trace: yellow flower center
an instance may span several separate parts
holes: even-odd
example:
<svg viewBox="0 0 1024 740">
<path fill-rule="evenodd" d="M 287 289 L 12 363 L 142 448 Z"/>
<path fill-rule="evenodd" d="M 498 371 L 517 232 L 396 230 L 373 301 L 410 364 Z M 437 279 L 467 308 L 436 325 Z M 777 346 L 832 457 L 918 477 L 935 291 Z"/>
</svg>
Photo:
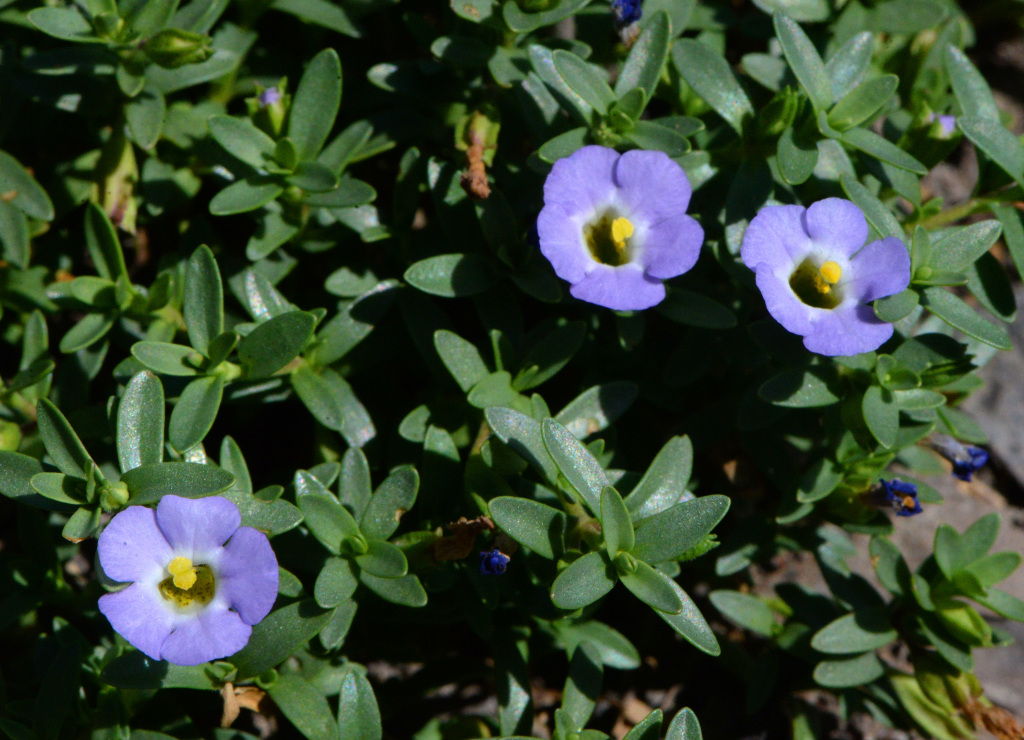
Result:
<svg viewBox="0 0 1024 740">
<path fill-rule="evenodd" d="M 609 210 L 604 212 L 600 217 L 583 227 L 583 232 L 587 247 L 596 261 L 611 266 L 618 266 L 630 262 L 630 246 L 629 241 L 634 234 L 635 228 L 631 221 L 627 217 L 616 216 L 614 212 Z"/>
<path fill-rule="evenodd" d="M 192 561 L 186 557 L 179 556 L 174 558 L 166 567 L 170 575 L 159 584 L 159 590 L 164 599 L 173 602 L 178 608 L 187 608 L 194 604 L 205 605 L 211 601 L 215 592 L 215 581 L 212 570 L 206 565 L 193 565 Z"/>
<path fill-rule="evenodd" d="M 189 558 L 179 556 L 173 559 L 166 570 L 171 573 L 174 586 L 183 590 L 189 590 L 195 583 L 197 579 L 197 569 L 193 567 L 192 562 Z"/>
<path fill-rule="evenodd" d="M 801 301 L 810 306 L 826 309 L 833 309 L 842 302 L 842 297 L 839 282 L 842 276 L 842 268 L 837 262 L 829 260 L 818 266 L 808 256 L 794 271 L 790 277 L 789 284 Z"/>
</svg>

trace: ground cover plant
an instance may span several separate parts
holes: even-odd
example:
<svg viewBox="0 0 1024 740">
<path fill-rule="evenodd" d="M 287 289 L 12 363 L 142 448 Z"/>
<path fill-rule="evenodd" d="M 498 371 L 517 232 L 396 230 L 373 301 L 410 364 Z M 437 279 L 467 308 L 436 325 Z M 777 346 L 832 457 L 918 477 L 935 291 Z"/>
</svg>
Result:
<svg viewBox="0 0 1024 740">
<path fill-rule="evenodd" d="M 985 616 L 1024 621 L 1024 602 L 1000 588 L 1022 556 L 993 550 L 1001 518 L 991 513 L 962 530 L 939 526 L 932 554 L 913 569 L 890 536 L 942 501 L 927 476 L 970 477 L 987 463 L 984 431 L 959 405 L 982 384 L 976 372 L 1010 344 L 1014 279 L 1024 263 L 1024 147 L 972 57 L 981 28 L 1020 27 L 1019 2 L 938 0 L 349 0 L 0 0 L 0 733 L 13 740 L 304 737 L 314 740 L 521 738 L 665 740 L 750 736 L 819 738 L 856 715 L 931 738 L 1022 737 L 1019 721 L 989 700 L 973 672 L 976 651 L 999 650 L 1011 639 Z M 956 151 L 975 150 L 980 170 L 970 198 L 954 205 L 930 195 L 921 178 Z M 821 584 L 762 584 L 765 571 L 786 561 L 811 563 Z M 874 569 L 867 577 L 849 566 L 866 549 Z"/>
</svg>

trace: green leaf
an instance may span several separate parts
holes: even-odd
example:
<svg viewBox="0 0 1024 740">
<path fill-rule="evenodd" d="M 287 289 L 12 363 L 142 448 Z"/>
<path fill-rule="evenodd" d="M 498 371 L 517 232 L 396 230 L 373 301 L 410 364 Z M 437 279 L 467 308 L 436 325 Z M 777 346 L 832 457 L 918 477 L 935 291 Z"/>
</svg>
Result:
<svg viewBox="0 0 1024 740">
<path fill-rule="evenodd" d="M 81 42 L 99 42 L 103 41 L 96 36 L 90 23 L 75 7 L 42 7 L 30 11 L 27 16 L 29 21 L 43 33 L 63 40 Z"/>
<path fill-rule="evenodd" d="M 646 100 L 652 99 L 668 57 L 673 28 L 668 13 L 662 10 L 653 14 L 649 20 L 645 18 L 645 27 L 633 45 L 615 84 L 614 93 L 620 100 L 632 89 L 638 88 L 644 91 Z"/>
<path fill-rule="evenodd" d="M 682 289 L 672 289 L 665 300 L 656 308 L 658 312 L 671 320 L 684 325 L 710 329 L 728 329 L 737 326 L 736 316 L 729 308 L 701 293 Z"/>
<path fill-rule="evenodd" d="M 642 561 L 637 561 L 634 573 L 620 573 L 619 579 L 627 589 L 631 591 L 637 598 L 658 611 L 677 616 L 682 610 L 683 605 L 672 586 L 671 580 L 659 571 Z"/>
<path fill-rule="evenodd" d="M 183 313 L 190 342 L 193 348 L 208 356 L 210 342 L 224 332 L 223 301 L 223 288 L 218 266 L 211 250 L 203 245 L 194 251 L 187 264 L 185 280 Z"/>
<path fill-rule="evenodd" d="M 261 378 L 271 376 L 300 354 L 313 334 L 316 323 L 316 317 L 310 313 L 299 311 L 291 311 L 271 318 L 259 324 L 239 343 L 237 351 L 243 374 L 247 378 Z"/>
<path fill-rule="evenodd" d="M 606 115 L 609 107 L 616 101 L 616 96 L 602 76 L 590 65 L 571 52 L 559 49 L 553 52 L 554 68 L 569 88 L 576 92 L 589 105 L 602 115 Z"/>
<path fill-rule="evenodd" d="M 703 740 L 700 724 L 694 712 L 688 708 L 684 708 L 675 716 L 668 729 L 665 740 Z"/>
<path fill-rule="evenodd" d="M 600 695 L 603 676 L 603 668 L 598 651 L 590 643 L 582 642 L 573 650 L 562 698 L 562 709 L 570 715 L 575 729 L 583 728 L 589 720 Z"/>
<path fill-rule="evenodd" d="M 493 407 L 486 409 L 485 416 L 489 425 L 503 442 L 529 463 L 552 484 L 557 482 L 559 474 L 558 468 L 547 451 L 543 440 L 541 424 L 529 416 L 509 408 Z"/>
<path fill-rule="evenodd" d="M 231 501 L 240 509 L 242 526 L 252 527 L 265 533 L 269 536 L 276 536 L 292 529 L 302 522 L 303 518 L 301 511 L 294 505 L 279 498 L 268 500 L 258 498 L 250 493 L 237 490 L 231 490 L 218 494 Z"/>
<path fill-rule="evenodd" d="M 130 282 L 121 245 L 113 226 L 104 210 L 91 201 L 86 207 L 85 226 L 86 244 L 98 274 L 102 277 L 112 281 L 123 278 L 125 282 Z"/>
<path fill-rule="evenodd" d="M 131 495 L 129 503 L 135 505 L 156 503 L 165 495 L 171 494 L 191 498 L 199 498 L 219 493 L 231 487 L 235 479 L 231 474 L 213 465 L 184 462 L 165 462 L 153 464 L 145 464 L 126 472 L 121 479 L 126 485 Z"/>
<path fill-rule="evenodd" d="M 598 462 L 582 443 L 564 427 L 551 419 L 545 419 L 542 424 L 542 434 L 544 446 L 561 473 L 594 515 L 600 512 L 601 492 L 609 483 L 606 475 Z"/>
<path fill-rule="evenodd" d="M 153 371 L 162 375 L 181 376 L 195 376 L 201 373 L 200 368 L 204 358 L 196 351 L 188 347 L 167 342 L 147 341 L 141 341 L 134 344 L 131 349 L 131 355 L 143 365 Z"/>
<path fill-rule="evenodd" d="M 51 221 L 54 217 L 54 207 L 47 193 L 27 170 L 13 157 L 4 151 L 0 151 L 0 179 L 4 184 L 5 194 L 14 193 L 8 203 L 29 217 L 43 221 Z M 41 8 L 37 10 L 65 10 L 56 8 Z M 78 13 L 70 8 L 65 9 L 79 17 Z"/>
<path fill-rule="evenodd" d="M 209 206 L 210 214 L 218 216 L 231 215 L 255 210 L 274 200 L 283 193 L 285 188 L 275 176 L 255 175 L 235 182 L 218 192 L 211 200 Z"/>
<path fill-rule="evenodd" d="M 757 393 L 760 398 L 777 406 L 793 408 L 808 408 L 832 405 L 839 402 L 841 391 L 837 380 L 826 367 L 814 367 L 806 369 L 791 369 L 785 370 L 766 380 L 758 389 Z"/>
<path fill-rule="evenodd" d="M 352 516 L 318 480 L 306 471 L 300 471 L 295 475 L 296 499 L 305 519 L 305 524 L 319 541 L 332 553 L 339 554 L 342 542 L 347 538 L 357 538 L 361 535 L 359 526 Z"/>
<path fill-rule="evenodd" d="M 323 610 L 311 599 L 305 599 L 276 610 L 254 627 L 248 643 L 243 649 L 228 659 L 237 669 L 237 680 L 258 676 L 282 662 L 312 639 L 330 620 L 334 610 Z"/>
<path fill-rule="evenodd" d="M 581 439 L 606 429 L 627 410 L 635 400 L 639 392 L 638 386 L 630 381 L 615 381 L 591 387 L 575 398 L 555 415 L 554 419 L 576 437 Z"/>
<path fill-rule="evenodd" d="M 342 177 L 336 187 L 326 192 L 312 193 L 306 193 L 302 198 L 302 202 L 307 206 L 335 209 L 344 209 L 362 205 L 372 202 L 376 197 L 376 191 L 368 184 L 360 180 L 348 177 Z"/>
<path fill-rule="evenodd" d="M 803 503 L 809 503 L 820 500 L 826 497 L 836 489 L 843 479 L 843 470 L 829 458 L 820 458 L 806 470 L 801 480 L 800 486 L 796 495 L 797 501 Z"/>
<path fill-rule="evenodd" d="M 780 628 L 773 610 L 760 598 L 756 596 L 728 590 L 717 590 L 707 595 L 709 599 L 716 609 L 733 622 L 750 631 L 765 637 L 771 637 L 778 632 Z"/>
<path fill-rule="evenodd" d="M 300 19 L 356 39 L 361 36 L 359 29 L 355 26 L 347 10 L 343 7 L 327 0 L 273 0 L 272 7 L 277 10 L 290 14 Z"/>
<path fill-rule="evenodd" d="M 0 249 L 0 258 L 22 269 L 27 268 L 30 257 L 30 237 L 28 220 L 26 215 L 4 201 L 0 201 Z"/>
<path fill-rule="evenodd" d="M 572 610 L 584 607 L 597 601 L 612 589 L 616 581 L 612 568 L 601 552 L 590 552 L 574 561 L 559 574 L 552 585 L 551 598 L 555 605 L 562 609 Z"/>
<path fill-rule="evenodd" d="M 303 736 L 312 740 L 330 740 L 334 738 L 341 740 L 339 729 L 327 701 L 319 691 L 297 674 L 282 674 L 267 688 L 268 692 L 281 712 Z"/>
<path fill-rule="evenodd" d="M 84 316 L 62 337 L 59 346 L 61 352 L 68 354 L 84 350 L 104 338 L 113 326 L 116 316 L 112 314 L 102 314 L 92 313 Z"/>
<path fill-rule="evenodd" d="M 736 132 L 741 134 L 746 120 L 752 118 L 754 112 L 750 101 L 724 57 L 709 46 L 698 40 L 685 38 L 677 40 L 672 49 L 672 59 L 680 75 L 693 89 L 695 93 L 711 106 Z"/>
<path fill-rule="evenodd" d="M 44 472 L 43 464 L 36 458 L 14 452 L 0 450 L 0 494 L 16 501 L 49 510 L 58 511 L 72 511 L 78 506 L 77 502 L 72 505 L 59 504 L 39 495 L 30 485 L 33 477 Z"/>
<path fill-rule="evenodd" d="M 779 43 L 791 69 L 810 99 L 815 111 L 826 111 L 832 105 L 833 95 L 831 81 L 825 69 L 825 65 L 811 41 L 797 23 L 782 13 L 776 12 L 773 17 L 774 26 Z"/>
<path fill-rule="evenodd" d="M 895 443 L 899 428 L 899 411 L 890 392 L 878 386 L 871 386 L 864 394 L 861 407 L 865 423 L 874 438 L 885 448 L 891 448 Z"/>
<path fill-rule="evenodd" d="M 521 364 L 521 368 L 513 380 L 512 387 L 518 391 L 522 391 L 539 386 L 559 372 L 582 347 L 586 333 L 585 323 L 573 321 L 557 327 L 547 334 L 529 349 Z"/>
<path fill-rule="evenodd" d="M 333 557 L 326 560 L 315 582 L 314 589 L 314 597 L 318 605 L 325 608 L 332 608 L 338 606 L 349 599 L 355 591 L 358 585 L 356 573 L 350 561 L 343 558 Z"/>
<path fill-rule="evenodd" d="M 714 656 L 720 655 L 721 649 L 714 633 L 692 599 L 674 580 L 668 579 L 668 583 L 673 589 L 682 606 L 681 612 L 674 614 L 659 611 L 658 615 L 673 628 L 676 632 L 698 649 L 707 654 Z"/>
<path fill-rule="evenodd" d="M 288 137 L 295 143 L 301 158 L 306 160 L 313 159 L 320 151 L 326 141 L 332 127 L 340 105 L 342 90 L 341 64 L 337 52 L 329 48 L 318 53 L 310 62 L 300 81 L 293 98 L 288 125 Z"/>
<path fill-rule="evenodd" d="M 927 174 L 928 168 L 915 158 L 896 145 L 881 136 L 863 128 L 852 128 L 842 133 L 840 140 L 845 143 L 881 161 L 902 169 L 921 175 Z"/>
<path fill-rule="evenodd" d="M 677 504 L 670 508 L 644 519 L 637 528 L 635 534 L 635 545 L 631 553 L 637 558 L 651 564 L 655 564 L 674 559 L 695 545 L 720 522 L 728 510 L 730 502 L 726 496 L 710 495 Z"/>
<path fill-rule="evenodd" d="M 404 274 L 404 280 L 414 287 L 424 292 L 442 297 L 464 297 L 476 295 L 489 290 L 495 281 L 488 260 L 480 254 L 445 254 L 421 260 L 411 265 Z"/>
<path fill-rule="evenodd" d="M 427 594 L 418 578 L 413 573 L 400 578 L 383 578 L 361 571 L 358 576 L 361 583 L 383 599 L 392 603 L 404 606 L 416 608 L 426 605 L 428 600 Z"/>
<path fill-rule="evenodd" d="M 41 496 L 58 503 L 71 505 L 76 507 L 85 504 L 83 480 L 59 473 L 42 472 L 33 476 L 30 482 L 32 489 Z"/>
<path fill-rule="evenodd" d="M 370 540 L 368 544 L 368 552 L 355 558 L 356 563 L 362 571 L 383 578 L 400 578 L 406 575 L 408 571 L 408 564 L 402 550 L 396 546 L 380 540 Z"/>
<path fill-rule="evenodd" d="M 981 74 L 961 50 L 952 45 L 947 45 L 944 54 L 945 64 L 953 90 L 960 108 L 964 113 L 977 118 L 999 123 L 1000 119 L 999 111 L 989 86 Z"/>
<path fill-rule="evenodd" d="M 419 475 L 413 466 L 406 465 L 395 469 L 380 485 L 371 497 L 360 520 L 360 528 L 367 537 L 383 540 L 390 538 L 397 529 L 402 515 L 411 508 L 415 502 L 419 487 Z"/>
<path fill-rule="evenodd" d="M 904 242 L 906 237 L 902 227 L 890 210 L 873 194 L 863 185 L 849 175 L 844 173 L 839 179 L 843 190 L 846 194 L 863 212 L 870 226 L 882 237 L 895 237 Z"/>
<path fill-rule="evenodd" d="M 853 36 L 838 49 L 828 60 L 825 65 L 826 72 L 831 80 L 834 98 L 842 99 L 858 86 L 870 64 L 875 38 L 873 34 L 867 32 L 863 32 Z M 788 13 L 795 20 L 802 20 Z"/>
<path fill-rule="evenodd" d="M 614 560 L 620 552 L 630 552 L 634 545 L 634 533 L 630 514 L 618 492 L 612 486 L 606 486 L 601 493 L 600 506 L 600 518 L 606 549 L 610 558 Z"/>
<path fill-rule="evenodd" d="M 218 415 L 225 383 L 222 375 L 213 375 L 194 379 L 185 387 L 172 411 L 168 431 L 169 440 L 176 450 L 183 452 L 200 443 L 210 431 Z"/>
<path fill-rule="evenodd" d="M 811 640 L 811 647 L 821 652 L 831 654 L 843 654 L 858 653 L 882 647 L 897 639 L 899 635 L 892 627 L 886 607 L 865 607 L 838 618 L 816 632 Z"/>
<path fill-rule="evenodd" d="M 125 106 L 125 115 L 131 137 L 134 142 L 144 149 L 152 149 L 159 139 L 166 114 L 166 102 L 163 94 L 155 90 L 143 90 L 140 94 L 128 101 Z"/>
<path fill-rule="evenodd" d="M 963 271 L 972 265 L 993 246 L 1000 236 L 1002 229 L 1000 222 L 996 220 L 987 220 L 952 230 L 931 244 L 931 257 L 928 266 L 937 271 L 946 271 L 950 272 Z"/>
<path fill-rule="evenodd" d="M 999 122 L 970 115 L 957 117 L 957 125 L 968 139 L 994 162 L 1007 172 L 1019 185 L 1024 181 L 1024 147 L 1018 139 Z"/>
<path fill-rule="evenodd" d="M 891 323 L 902 319 L 909 315 L 919 305 L 920 297 L 917 291 L 908 288 L 900 293 L 874 300 L 873 309 L 877 317 L 883 321 Z"/>
<path fill-rule="evenodd" d="M 785 181 L 790 184 L 801 184 L 810 178 L 818 162 L 818 151 L 816 142 L 811 141 L 798 143 L 795 138 L 794 128 L 790 125 L 782 134 L 779 139 L 777 153 L 777 159 L 779 171 Z"/>
<path fill-rule="evenodd" d="M 1004 205 L 993 205 L 991 209 L 993 213 L 999 220 L 1003 228 L 1003 235 L 1005 242 L 1019 273 L 1024 271 L 1024 226 L 1022 222 L 1020 213 L 1013 206 L 1002 204 Z"/>
<path fill-rule="evenodd" d="M 514 0 L 505 0 L 502 9 L 503 18 L 511 31 L 518 33 L 528 33 L 545 26 L 552 25 L 563 19 L 571 16 L 588 4 L 589 0 L 563 0 L 552 9 L 541 12 L 524 12 Z"/>
<path fill-rule="evenodd" d="M 165 413 L 163 388 L 159 379 L 149 371 L 142 371 L 133 376 L 127 385 L 118 405 L 117 416 L 116 443 L 119 463 L 122 473 L 145 464 L 154 464 L 163 462 Z"/>
<path fill-rule="evenodd" d="M 692 470 L 693 450 L 692 444 L 687 436 L 671 438 L 659 452 L 644 475 L 624 501 L 634 521 L 638 522 L 671 507 L 677 503 L 686 490 Z"/>
<path fill-rule="evenodd" d="M 567 518 L 564 513 L 547 505 L 524 498 L 508 496 L 501 496 L 491 500 L 488 504 L 490 514 L 495 524 L 520 544 L 549 559 L 560 557 L 564 550 L 564 537 L 567 527 Z"/>
<path fill-rule="evenodd" d="M 434 345 L 442 361 L 462 390 L 468 393 L 473 387 L 490 373 L 479 351 L 474 345 L 453 332 L 442 329 L 434 332 Z"/>
<path fill-rule="evenodd" d="M 162 688 L 182 688 L 204 690 L 214 690 L 218 688 L 209 671 L 210 664 L 203 664 L 195 666 L 177 666 L 164 661 L 153 660 L 140 651 L 130 651 L 113 659 L 103 668 L 100 678 L 112 686 L 123 689 L 136 690 L 154 690 Z M 225 666 L 219 662 L 213 665 Z"/>
<path fill-rule="evenodd" d="M 562 158 L 567 157 L 589 143 L 589 130 L 585 127 L 580 127 L 565 132 L 545 142 L 538 151 L 538 157 L 545 162 L 553 163 Z"/>
<path fill-rule="evenodd" d="M 870 80 L 862 84 L 839 100 L 828 114 L 829 125 L 840 131 L 848 130 L 874 118 L 895 94 L 899 81 L 898 76 L 887 74 Z"/>
<path fill-rule="evenodd" d="M 983 307 L 1002 321 L 1009 323 L 1013 322 L 1016 316 L 1017 308 L 1014 292 L 1005 268 L 993 254 L 985 252 L 976 263 L 967 269 L 969 289 Z"/>
<path fill-rule="evenodd" d="M 965 334 L 998 349 L 1008 350 L 1012 348 L 1012 342 L 1004 329 L 983 319 L 969 306 L 956 296 L 940 287 L 928 287 L 922 293 L 922 305 L 944 321 Z"/>
<path fill-rule="evenodd" d="M 340 184 L 339 179 L 329 167 L 318 162 L 310 161 L 299 163 L 292 174 L 285 177 L 288 184 L 317 194 L 328 200 L 316 199 L 312 196 L 303 201 L 311 205 L 318 205 L 322 207 L 346 207 L 349 203 L 349 192 L 343 192 L 344 200 L 340 202 L 333 200 L 334 191 Z"/>
<path fill-rule="evenodd" d="M 346 740 L 382 740 L 381 717 L 372 688 L 365 676 L 359 670 L 351 669 L 346 674 L 341 686 L 337 716 L 342 738 Z"/>
<path fill-rule="evenodd" d="M 208 122 L 210 133 L 216 142 L 235 158 L 259 171 L 263 171 L 274 161 L 275 143 L 269 136 L 247 119 L 221 115 L 211 117 Z"/>
<path fill-rule="evenodd" d="M 813 678 L 818 684 L 826 687 L 839 689 L 859 686 L 873 682 L 885 675 L 885 666 L 874 652 L 867 652 L 857 656 L 823 661 L 817 664 L 813 673 Z"/>
<path fill-rule="evenodd" d="M 36 409 L 39 433 L 46 448 L 47 453 L 57 467 L 67 475 L 83 479 L 87 477 L 86 472 L 95 464 L 68 421 L 52 402 L 47 399 L 39 399 Z"/>
</svg>

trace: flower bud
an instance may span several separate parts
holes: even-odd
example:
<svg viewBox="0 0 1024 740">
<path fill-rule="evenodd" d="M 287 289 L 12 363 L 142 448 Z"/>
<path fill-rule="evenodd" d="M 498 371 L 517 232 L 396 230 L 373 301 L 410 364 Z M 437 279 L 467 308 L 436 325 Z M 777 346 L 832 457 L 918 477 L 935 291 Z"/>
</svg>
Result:
<svg viewBox="0 0 1024 740">
<path fill-rule="evenodd" d="M 213 53 L 210 45 L 211 40 L 208 36 L 179 29 L 170 28 L 162 30 L 149 39 L 142 47 L 147 56 L 155 63 L 161 67 L 173 69 L 189 64 L 201 62 L 209 58 Z"/>
</svg>

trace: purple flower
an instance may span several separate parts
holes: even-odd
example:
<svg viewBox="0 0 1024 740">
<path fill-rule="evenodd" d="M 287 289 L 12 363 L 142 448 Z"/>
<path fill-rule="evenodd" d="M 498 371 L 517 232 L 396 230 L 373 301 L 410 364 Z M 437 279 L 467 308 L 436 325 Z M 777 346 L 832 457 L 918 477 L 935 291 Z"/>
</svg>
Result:
<svg viewBox="0 0 1024 740">
<path fill-rule="evenodd" d="M 752 220 L 745 234 L 741 248 L 742 261 L 756 273 L 756 282 L 770 314 L 787 330 L 804 337 L 804 345 L 809 351 L 828 356 L 846 356 L 875 350 L 892 336 L 893 326 L 877 318 L 868 302 L 906 290 L 910 280 L 910 256 L 905 246 L 898 238 L 890 237 L 864 245 L 869 231 L 864 215 L 851 201 L 829 197 L 806 208 L 793 205 L 764 207 Z"/>
<path fill-rule="evenodd" d="M 480 561 L 479 565 L 480 573 L 486 575 L 497 575 L 504 574 L 510 561 L 510 557 L 496 548 L 489 551 L 480 552 Z"/>
<path fill-rule="evenodd" d="M 880 483 L 884 494 L 884 502 L 894 510 L 897 516 L 907 517 L 922 513 L 922 508 L 918 499 L 917 485 L 896 479 L 889 481 L 882 479 Z"/>
<path fill-rule="evenodd" d="M 608 147 L 588 146 L 555 163 L 544 185 L 544 206 L 536 222 L 541 250 L 559 277 L 571 283 L 570 292 L 575 298 L 616 310 L 641 310 L 655 305 L 665 298 L 664 280 L 684 273 L 695 265 L 703 239 L 703 228 L 685 212 L 693 191 L 683 169 L 662 152 L 635 150 L 621 155 Z"/>
<path fill-rule="evenodd" d="M 956 117 L 953 115 L 942 115 L 931 113 L 927 120 L 930 122 L 939 124 L 939 133 L 941 133 L 943 138 L 951 138 L 956 132 Z"/>
<path fill-rule="evenodd" d="M 262 91 L 258 97 L 259 104 L 261 108 L 264 108 L 279 102 L 282 96 L 281 91 L 275 86 Z"/>
<path fill-rule="evenodd" d="M 149 657 L 179 665 L 195 665 L 234 654 L 247 644 L 254 624 L 262 620 L 272 608 L 278 591 L 278 565 L 267 537 L 256 529 L 240 526 L 241 518 L 236 505 L 221 497 L 190 499 L 170 495 L 162 497 L 156 509 L 132 505 L 116 515 L 98 538 L 98 554 L 103 571 L 113 580 L 132 583 L 126 589 L 100 597 L 99 608 L 122 637 Z"/>
<path fill-rule="evenodd" d="M 617 28 L 622 28 L 630 25 L 640 20 L 642 16 L 641 0 L 612 0 L 612 11 Z"/>
<path fill-rule="evenodd" d="M 989 458 L 989 453 L 985 450 L 975 446 L 965 445 L 953 438 L 946 435 L 934 435 L 931 440 L 932 448 L 952 463 L 953 467 L 952 472 L 953 476 L 966 482 L 971 482 L 973 473 L 985 465 Z"/>
</svg>

